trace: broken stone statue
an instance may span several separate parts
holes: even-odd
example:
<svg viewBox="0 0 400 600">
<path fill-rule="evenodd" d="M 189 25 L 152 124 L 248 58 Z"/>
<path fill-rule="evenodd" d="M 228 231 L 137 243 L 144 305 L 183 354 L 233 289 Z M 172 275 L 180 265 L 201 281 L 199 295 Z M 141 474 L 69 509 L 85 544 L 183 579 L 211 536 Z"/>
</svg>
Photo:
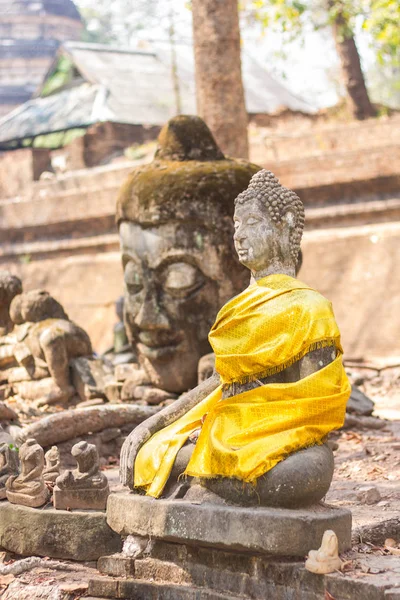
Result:
<svg viewBox="0 0 400 600">
<path fill-rule="evenodd" d="M 310 571 L 317 574 L 328 574 L 341 569 L 342 562 L 339 556 L 338 539 L 336 533 L 331 530 L 324 531 L 321 546 L 318 550 L 310 550 L 305 564 L 305 568 Z"/>
<path fill-rule="evenodd" d="M 43 475 L 45 482 L 54 483 L 60 474 L 60 453 L 57 446 L 52 446 L 51 449 L 46 452 L 45 456 L 45 460 L 46 464 L 43 473 Z"/>
<path fill-rule="evenodd" d="M 0 347 L 11 349 L 18 368 L 8 370 L 8 382 L 12 384 L 14 390 L 25 399 L 37 401 L 38 405 L 66 402 L 76 392 L 70 381 L 69 365 L 72 358 L 93 355 L 90 340 L 86 332 L 70 320 L 61 306 L 49 293 L 40 289 L 18 294 L 12 301 L 10 307 L 10 316 L 14 326 L 12 334 L 0 341 Z"/>
<path fill-rule="evenodd" d="M 66 471 L 56 479 L 56 484 L 54 490 L 54 507 L 57 509 L 82 509 L 105 510 L 109 493 L 109 486 L 107 478 L 100 470 L 99 463 L 99 458 L 96 446 L 85 441 L 81 441 L 73 446 L 71 453 L 78 465 L 74 471 Z"/>
<path fill-rule="evenodd" d="M 236 197 L 234 217 L 234 244 L 240 262 L 251 271 L 251 285 L 229 302 L 220 311 L 208 337 L 216 357 L 216 372 L 196 388 L 137 427 L 127 438 L 121 451 L 121 480 L 131 489 L 152 496 L 178 496 L 189 501 L 227 502 L 236 504 L 287 507 L 303 507 L 320 501 L 328 491 L 333 475 L 333 453 L 324 442 L 329 432 L 343 425 L 350 386 L 342 364 L 342 350 L 339 331 L 329 301 L 294 276 L 304 224 L 304 206 L 295 193 L 283 187 L 271 172 L 263 170 L 253 176 L 247 189 Z M 132 283 L 140 297 L 144 282 Z M 139 310 L 147 310 L 144 303 Z"/>
<path fill-rule="evenodd" d="M 257 165 L 224 157 L 207 126 L 198 116 L 179 116 L 170 120 L 161 131 L 154 162 L 136 168 L 122 187 L 118 199 L 116 216 L 119 229 L 124 273 L 124 321 L 129 340 L 145 373 L 138 384 L 143 388 L 146 383 L 169 393 L 172 397 L 196 385 L 199 358 L 211 351 L 208 339 L 208 332 L 221 305 L 241 291 L 250 277 L 233 252 L 232 239 L 233 200 L 248 184 L 251 176 L 260 169 Z M 165 400 L 165 393 L 158 396 Z"/>
<path fill-rule="evenodd" d="M 6 483 L 10 476 L 17 476 L 19 473 L 19 464 L 18 453 L 15 448 L 12 447 L 10 443 L 0 443 L 0 500 L 6 499 Z"/>
<path fill-rule="evenodd" d="M 10 305 L 14 297 L 22 293 L 22 283 L 20 279 L 9 272 L 8 271 L 0 270 L 0 336 L 5 336 L 12 330 L 13 326 L 9 313 Z"/>
<path fill-rule="evenodd" d="M 41 446 L 33 439 L 29 439 L 19 448 L 19 457 L 21 465 L 21 473 L 10 477 L 6 483 L 6 490 L 7 498 L 11 503 L 35 508 L 41 506 L 46 503 L 49 499 L 50 494 L 43 477 L 44 459 L 44 452 Z"/>
</svg>

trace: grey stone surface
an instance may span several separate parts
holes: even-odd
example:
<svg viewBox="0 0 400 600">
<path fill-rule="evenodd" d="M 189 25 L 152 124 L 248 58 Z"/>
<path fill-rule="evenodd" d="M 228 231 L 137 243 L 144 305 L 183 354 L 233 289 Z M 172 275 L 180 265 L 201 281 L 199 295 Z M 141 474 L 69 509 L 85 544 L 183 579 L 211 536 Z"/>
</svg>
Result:
<svg viewBox="0 0 400 600">
<path fill-rule="evenodd" d="M 304 561 L 232 552 L 165 542 L 155 542 L 150 556 L 135 560 L 135 575 L 127 579 L 96 578 L 90 582 L 89 593 L 99 597 L 150 600 L 178 599 L 191 600 L 234 598 L 245 600 L 326 600 L 331 597 L 337 600 L 397 600 L 400 588 L 396 588 L 399 557 L 392 557 L 387 566 L 383 567 L 387 557 L 366 555 L 363 559 L 377 574 L 370 574 L 366 577 L 360 577 L 361 571 L 345 574 L 336 572 L 327 576 L 311 574 L 304 567 Z M 118 555 L 114 555 L 111 561 L 118 563 Z M 352 556 L 357 559 L 360 555 L 354 552 Z"/>
<path fill-rule="evenodd" d="M 98 559 L 97 567 L 101 574 L 116 576 L 117 577 L 127 577 L 135 575 L 135 560 L 132 558 L 119 553 L 108 556 L 103 556 Z"/>
<path fill-rule="evenodd" d="M 371 415 L 374 409 L 374 402 L 359 389 L 353 385 L 352 388 L 351 395 L 347 403 L 346 411 L 353 414 L 361 416 L 367 416 Z"/>
<path fill-rule="evenodd" d="M 81 561 L 97 560 L 100 556 L 121 551 L 122 543 L 120 536 L 110 529 L 106 522 L 105 513 L 94 511 L 64 511 L 48 508 L 40 510 L 22 506 L 13 505 L 8 502 L 0 502 L 0 546 L 9 551 L 25 556 L 33 555 Z"/>
<path fill-rule="evenodd" d="M 100 578 L 89 581 L 89 594 L 105 598 L 131 599 L 138 600 L 225 600 L 238 600 L 238 596 L 215 592 L 211 590 L 206 590 L 187 585 L 186 586 L 170 585 L 161 585 L 149 582 L 121 579 L 108 579 Z"/>
<path fill-rule="evenodd" d="M 134 534 L 158 539 L 230 549 L 260 552 L 277 556 L 304 556 L 319 544 L 326 529 L 332 529 L 338 535 L 340 552 L 350 547 L 351 535 L 351 513 L 344 509 L 334 508 L 320 504 L 308 509 L 244 508 L 211 504 L 193 504 L 183 500 L 171 500 L 155 499 L 128 493 L 120 493 L 109 496 L 107 507 L 107 522 L 113 530 L 122 535 Z"/>
</svg>

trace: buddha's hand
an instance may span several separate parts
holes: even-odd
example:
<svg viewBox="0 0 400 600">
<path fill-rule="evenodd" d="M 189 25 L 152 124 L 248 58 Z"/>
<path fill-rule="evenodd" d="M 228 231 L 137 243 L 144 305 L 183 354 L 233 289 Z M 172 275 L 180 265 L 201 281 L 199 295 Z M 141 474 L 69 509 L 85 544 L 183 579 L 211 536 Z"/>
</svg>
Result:
<svg viewBox="0 0 400 600">
<path fill-rule="evenodd" d="M 139 425 L 128 435 L 121 448 L 120 461 L 120 480 L 123 485 L 129 487 L 132 491 L 134 488 L 134 466 L 137 454 L 140 448 L 148 438 L 148 430 Z"/>
</svg>

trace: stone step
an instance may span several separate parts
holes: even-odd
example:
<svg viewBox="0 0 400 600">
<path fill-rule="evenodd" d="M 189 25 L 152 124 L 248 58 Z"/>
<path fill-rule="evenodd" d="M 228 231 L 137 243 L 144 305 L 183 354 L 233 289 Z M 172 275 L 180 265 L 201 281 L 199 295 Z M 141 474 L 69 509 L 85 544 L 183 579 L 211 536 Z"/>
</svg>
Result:
<svg viewBox="0 0 400 600">
<path fill-rule="evenodd" d="M 127 579 L 116 579 L 100 577 L 89 581 L 88 593 L 95 597 L 112 599 L 141 600 L 246 600 L 249 597 L 227 594 L 188 585 L 179 585 L 161 584 L 139 580 Z"/>
</svg>

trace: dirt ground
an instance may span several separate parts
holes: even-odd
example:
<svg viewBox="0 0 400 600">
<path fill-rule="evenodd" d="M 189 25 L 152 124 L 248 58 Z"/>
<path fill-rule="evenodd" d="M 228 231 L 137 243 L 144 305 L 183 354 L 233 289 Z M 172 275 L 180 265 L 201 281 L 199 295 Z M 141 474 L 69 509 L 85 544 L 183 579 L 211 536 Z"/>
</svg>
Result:
<svg viewBox="0 0 400 600">
<path fill-rule="evenodd" d="M 351 378 L 375 403 L 374 419 L 361 420 L 358 424 L 331 434 L 331 442 L 336 442 L 335 459 L 336 465 L 334 479 L 325 501 L 330 504 L 348 508 L 353 514 L 353 549 L 342 556 L 344 567 L 341 576 L 380 584 L 389 582 L 394 588 L 400 585 L 400 382 L 400 367 L 380 370 L 363 368 L 348 368 Z M 87 596 L 88 579 L 98 574 L 94 562 L 84 565 L 70 562 L 55 570 L 47 568 L 45 559 L 39 567 L 19 575 L 0 575 L 0 599 L 5 600 L 43 600 L 73 600 Z M 114 464 L 104 468 L 113 490 L 121 489 L 118 479 L 118 470 Z M 0 567 L 21 558 L 2 552 L 0 556 Z M 385 544 L 385 540 L 392 538 L 392 542 Z"/>
</svg>

